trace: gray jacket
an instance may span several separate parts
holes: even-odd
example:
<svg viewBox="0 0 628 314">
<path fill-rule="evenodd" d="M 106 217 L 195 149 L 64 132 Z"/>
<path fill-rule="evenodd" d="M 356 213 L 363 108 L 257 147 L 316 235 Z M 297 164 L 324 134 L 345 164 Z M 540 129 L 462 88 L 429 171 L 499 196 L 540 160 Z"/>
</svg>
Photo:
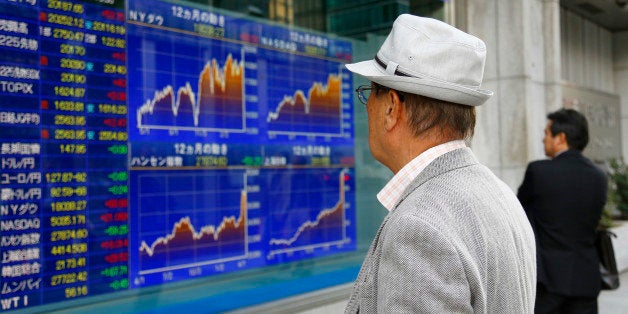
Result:
<svg viewBox="0 0 628 314">
<path fill-rule="evenodd" d="M 417 313 L 533 313 L 536 288 L 536 264 L 534 235 L 523 210 L 512 190 L 489 170 L 478 162 L 469 148 L 461 148 L 448 153 L 436 159 L 412 182 L 394 208 L 385 218 L 366 256 L 346 309 L 346 313 L 396 313 L 400 312 Z"/>
</svg>

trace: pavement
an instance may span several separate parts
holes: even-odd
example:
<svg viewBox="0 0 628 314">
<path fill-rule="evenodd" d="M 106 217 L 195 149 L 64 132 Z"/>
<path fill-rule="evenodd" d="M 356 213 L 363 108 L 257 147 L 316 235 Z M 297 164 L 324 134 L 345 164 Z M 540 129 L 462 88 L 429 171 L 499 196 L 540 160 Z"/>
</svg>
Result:
<svg viewBox="0 0 628 314">
<path fill-rule="evenodd" d="M 621 274 L 620 279 L 620 287 L 615 290 L 603 290 L 600 295 L 598 299 L 598 308 L 600 314 L 628 314 L 628 271 L 626 271 Z"/>
</svg>

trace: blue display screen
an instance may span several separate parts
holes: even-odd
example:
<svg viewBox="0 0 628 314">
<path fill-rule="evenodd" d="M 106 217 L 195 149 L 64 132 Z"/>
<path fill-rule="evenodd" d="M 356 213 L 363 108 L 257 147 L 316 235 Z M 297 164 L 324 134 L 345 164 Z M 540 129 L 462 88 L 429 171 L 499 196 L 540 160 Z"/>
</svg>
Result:
<svg viewBox="0 0 628 314">
<path fill-rule="evenodd" d="M 95 295 L 327 256 L 356 250 L 354 143 L 352 89 L 351 77 L 343 65 L 351 60 L 351 43 L 325 35 L 269 24 L 204 7 L 149 0 L 95 0 L 89 1 L 15 0 L 0 2 L 0 56 L 1 228 L 2 278 L 0 302 L 2 310 L 12 310 Z"/>
</svg>

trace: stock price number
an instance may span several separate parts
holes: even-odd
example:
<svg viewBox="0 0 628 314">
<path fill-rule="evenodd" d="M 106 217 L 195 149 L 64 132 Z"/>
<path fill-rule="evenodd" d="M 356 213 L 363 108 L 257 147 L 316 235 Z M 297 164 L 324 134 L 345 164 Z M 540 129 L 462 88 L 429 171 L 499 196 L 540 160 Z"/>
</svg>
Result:
<svg viewBox="0 0 628 314">
<path fill-rule="evenodd" d="M 77 18 L 65 15 L 52 13 L 47 14 L 47 20 L 50 24 L 51 23 L 68 26 L 73 27 L 83 28 L 84 26 L 84 19 L 81 18 Z"/>
<path fill-rule="evenodd" d="M 118 48 L 122 49 L 126 48 L 126 42 L 124 39 L 111 37 L 106 36 L 102 36 L 101 39 L 101 43 L 105 46 L 114 48 Z"/>
<path fill-rule="evenodd" d="M 84 9 L 83 5 L 79 4 L 75 4 L 71 2 L 67 1 L 52 0 L 48 0 L 47 3 L 47 7 L 50 9 L 58 10 L 80 14 L 84 13 Z"/>
<path fill-rule="evenodd" d="M 78 225 L 82 225 L 86 224 L 86 216 L 84 215 L 66 215 L 62 216 L 52 216 L 49 218 L 51 227 L 68 226 Z"/>
<path fill-rule="evenodd" d="M 77 254 L 86 253 L 88 247 L 87 243 L 74 243 L 66 245 L 61 245 L 53 246 L 51 249 L 51 253 L 52 255 L 56 255 Z"/>
<path fill-rule="evenodd" d="M 79 45 L 65 44 L 61 44 L 60 47 L 60 52 L 63 54 L 85 56 L 86 52 L 86 50 L 84 46 Z"/>
<path fill-rule="evenodd" d="M 56 101 L 54 102 L 54 106 L 55 110 L 66 111 L 83 112 L 85 107 L 84 103 L 83 102 L 75 101 L 68 101 L 65 100 L 61 101 Z"/>
<path fill-rule="evenodd" d="M 86 266 L 86 258 L 84 257 L 81 257 L 77 258 L 70 258 L 58 260 L 55 263 L 55 270 L 59 271 L 61 270 L 72 269 L 81 268 Z"/>
<path fill-rule="evenodd" d="M 54 89 L 55 95 L 59 96 L 81 98 L 85 96 L 86 90 L 85 88 L 74 87 L 64 86 L 55 86 Z"/>
<path fill-rule="evenodd" d="M 82 271 L 78 272 L 68 273 L 63 274 L 53 275 L 50 280 L 50 285 L 53 286 L 68 284 L 70 284 L 78 282 L 85 282 L 87 281 L 88 273 L 87 271 Z"/>
<path fill-rule="evenodd" d="M 59 129 L 58 129 L 56 129 L 54 133 L 54 139 L 61 140 L 82 140 L 86 139 L 86 131 L 84 130 Z"/>
<path fill-rule="evenodd" d="M 80 200 L 76 201 L 70 201 L 52 202 L 51 204 L 51 208 L 53 212 L 58 212 L 77 211 L 81 211 L 86 209 L 87 201 L 83 200 Z"/>
<path fill-rule="evenodd" d="M 103 69 L 104 73 L 111 74 L 119 74 L 124 75 L 127 73 L 127 69 L 126 66 L 122 65 L 119 65 L 107 63 L 105 65 L 104 63 Z"/>
<path fill-rule="evenodd" d="M 61 73 L 61 82 L 68 83 L 86 84 L 86 76 L 83 74 L 79 74 L 66 72 L 62 72 L 64 73 Z M 79 66 L 81 65 L 76 65 Z"/>
<path fill-rule="evenodd" d="M 71 287 L 65 288 L 65 298 L 68 299 L 88 295 L 88 287 L 85 285 L 81 285 L 83 286 Z"/>
<path fill-rule="evenodd" d="M 86 154 L 87 150 L 87 148 L 85 144 L 61 144 L 60 143 L 59 148 L 61 154 Z"/>
<path fill-rule="evenodd" d="M 86 124 L 86 118 L 83 116 L 61 115 L 55 115 L 54 118 L 54 125 L 73 126 L 85 126 Z"/>
<path fill-rule="evenodd" d="M 81 228 L 79 229 L 57 230 L 51 232 L 50 239 L 51 242 L 63 241 L 81 239 L 86 239 L 88 236 L 88 230 L 85 228 Z"/>
<path fill-rule="evenodd" d="M 100 104 L 99 103 L 98 108 L 99 113 L 111 114 L 126 115 L 127 113 L 127 106 L 125 105 L 105 104 Z"/>
<path fill-rule="evenodd" d="M 66 30 L 66 29 L 55 28 L 54 30 L 53 28 L 53 38 L 66 40 L 71 41 L 76 41 L 81 42 L 84 40 L 85 36 L 84 32 Z"/>
<path fill-rule="evenodd" d="M 79 186 L 75 188 L 67 186 L 63 186 L 65 187 L 56 187 L 50 188 L 50 197 L 56 198 L 63 197 L 70 197 L 77 196 L 79 197 L 88 195 L 87 194 L 87 187 L 85 186 Z"/>
</svg>

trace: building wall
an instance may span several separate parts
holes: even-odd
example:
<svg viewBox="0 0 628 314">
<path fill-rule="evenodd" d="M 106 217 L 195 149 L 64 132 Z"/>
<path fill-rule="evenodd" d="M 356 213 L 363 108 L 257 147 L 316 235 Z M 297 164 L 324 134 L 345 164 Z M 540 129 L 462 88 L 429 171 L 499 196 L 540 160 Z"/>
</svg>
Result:
<svg viewBox="0 0 628 314">
<path fill-rule="evenodd" d="M 604 92 L 614 93 L 613 65 L 612 48 L 612 33 L 609 31 L 571 12 L 561 9 L 561 35 L 562 57 L 562 79 L 568 82 L 582 87 Z"/>
<path fill-rule="evenodd" d="M 601 165 L 611 158 L 616 158 L 622 155 L 622 145 L 620 129 L 620 97 L 615 93 L 616 85 L 614 77 L 613 42 L 613 33 L 567 10 L 561 9 L 561 50 L 563 89 L 563 107 L 578 109 L 588 118 L 590 135 L 590 142 L 583 153 Z"/>
</svg>

